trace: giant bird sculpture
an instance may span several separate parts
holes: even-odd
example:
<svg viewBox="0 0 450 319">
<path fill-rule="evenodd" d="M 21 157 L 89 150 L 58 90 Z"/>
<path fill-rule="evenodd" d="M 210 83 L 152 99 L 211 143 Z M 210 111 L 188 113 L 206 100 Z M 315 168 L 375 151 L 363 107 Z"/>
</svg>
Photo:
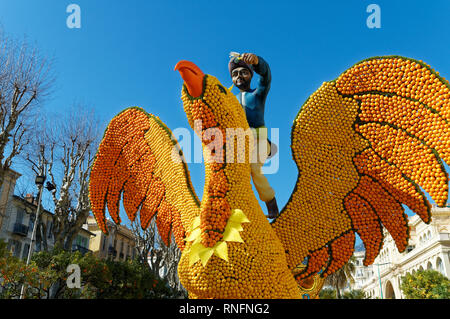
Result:
<svg viewBox="0 0 450 319">
<path fill-rule="evenodd" d="M 202 139 L 206 178 L 202 201 L 195 194 L 181 148 L 171 132 L 159 118 L 136 107 L 126 109 L 112 119 L 100 144 L 90 179 L 90 197 L 92 209 L 100 229 L 107 234 L 105 207 L 116 223 L 120 223 L 119 206 L 121 199 L 128 217 L 133 222 L 139 210 L 142 229 L 146 228 L 154 216 L 161 236 L 167 244 L 173 236 L 182 253 L 178 267 L 179 279 L 192 298 L 316 298 L 325 278 L 342 267 L 353 254 L 356 232 L 365 244 L 365 266 L 373 263 L 383 243 L 383 228 L 388 229 L 400 252 L 406 249 L 409 236 L 408 220 L 403 203 L 428 224 L 431 218 L 431 206 L 424 192 L 439 206 L 445 205 L 448 198 L 448 176 L 443 163 L 450 161 L 450 85 L 424 62 L 398 56 L 369 58 L 356 64 L 333 81 L 324 83 L 303 105 L 293 123 L 291 138 L 292 154 L 298 168 L 297 182 L 288 202 L 277 219 L 269 224 L 252 190 L 249 157 L 253 143 L 244 111 L 235 96 L 213 76 L 204 74 L 193 62 L 181 61 L 175 66 L 184 80 L 182 102 L 190 125 Z"/>
</svg>

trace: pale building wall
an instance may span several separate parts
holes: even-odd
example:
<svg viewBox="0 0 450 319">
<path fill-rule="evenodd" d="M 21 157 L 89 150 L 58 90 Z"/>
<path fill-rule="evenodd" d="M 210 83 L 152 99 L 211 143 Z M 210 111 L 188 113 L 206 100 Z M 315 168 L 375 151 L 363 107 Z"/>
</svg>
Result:
<svg viewBox="0 0 450 319">
<path fill-rule="evenodd" d="M 363 275 L 353 288 L 356 289 L 363 289 L 367 294 L 373 298 L 388 298 L 393 296 L 397 299 L 404 298 L 400 288 L 401 278 L 408 273 L 412 273 L 420 269 L 430 269 L 438 270 L 446 276 L 450 278 L 450 208 L 442 208 L 432 207 L 432 222 L 428 225 L 422 222 L 418 216 L 409 217 L 410 236 L 408 249 L 404 253 L 399 253 L 391 236 L 386 231 L 383 246 L 379 255 L 375 260 L 374 264 L 368 267 L 359 267 L 357 270 L 363 271 Z M 360 253 L 355 255 L 356 258 L 362 261 L 364 255 Z"/>
<path fill-rule="evenodd" d="M 10 200 L 14 192 L 15 187 L 17 179 L 22 175 L 10 169 L 6 172 L 4 181 L 0 186 L 0 230 L 2 227 L 3 221 L 6 216 L 6 211 Z"/>
<path fill-rule="evenodd" d="M 31 241 L 32 233 L 36 215 L 36 211 L 31 208 L 18 197 L 13 196 L 9 202 L 0 232 L 0 237 L 8 243 L 8 247 L 13 251 L 15 256 L 22 258 L 26 258 Z M 46 211 L 40 211 L 40 220 L 46 225 L 51 224 L 51 214 Z M 50 250 L 53 246 L 53 242 L 48 229 L 47 228 L 47 233 L 43 235 L 47 236 L 47 242 Z M 35 251 L 39 250 L 39 244 L 35 246 Z M 21 250 L 18 253 L 17 249 Z"/>
<path fill-rule="evenodd" d="M 6 176 L 5 182 L 1 188 L 0 197 L 0 202 L 3 203 L 0 207 L 0 212 L 2 212 L 0 228 L 0 239 L 2 239 L 8 244 L 8 248 L 13 251 L 16 256 L 25 259 L 28 254 L 28 250 L 31 244 L 31 239 L 37 208 L 36 202 L 31 199 L 29 201 L 19 196 L 14 195 L 14 190 L 16 183 L 16 179 L 21 175 L 11 170 Z M 48 249 L 52 249 L 54 245 L 52 231 L 52 213 L 46 210 L 41 210 L 39 218 L 46 227 L 46 234 L 42 234 L 47 238 Z M 75 239 L 73 247 L 83 252 L 87 251 L 90 238 L 92 235 L 85 226 L 79 233 Z M 35 241 L 35 251 L 41 251 L 40 242 Z"/>
<path fill-rule="evenodd" d="M 91 239 L 89 246 L 96 256 L 103 259 L 110 258 L 117 261 L 123 261 L 129 258 L 134 258 L 136 253 L 135 250 L 135 237 L 132 231 L 123 225 L 116 225 L 111 221 L 107 219 L 107 225 L 109 229 L 109 234 L 105 235 L 99 228 L 93 216 L 89 216 L 87 222 L 89 230 L 97 235 L 96 237 Z"/>
</svg>

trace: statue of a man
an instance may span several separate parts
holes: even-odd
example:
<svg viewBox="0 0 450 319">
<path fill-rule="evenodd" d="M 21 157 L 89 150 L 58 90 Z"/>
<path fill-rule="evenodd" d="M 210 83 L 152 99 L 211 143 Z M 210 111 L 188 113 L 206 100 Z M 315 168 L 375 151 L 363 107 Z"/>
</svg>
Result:
<svg viewBox="0 0 450 319">
<path fill-rule="evenodd" d="M 262 173 L 262 167 L 268 156 L 273 156 L 276 150 L 267 138 L 267 130 L 264 119 L 265 101 L 270 88 L 271 80 L 271 74 L 269 66 L 265 60 L 261 57 L 251 53 L 245 53 L 241 55 L 233 52 L 230 55 L 231 59 L 228 66 L 233 83 L 240 91 L 237 96 L 238 99 L 245 110 L 248 123 L 254 134 L 254 151 L 258 154 L 252 157 L 258 159 L 251 163 L 251 176 L 256 189 L 261 200 L 266 203 L 269 218 L 276 218 L 279 213 L 274 191 L 270 185 L 267 179 Z M 256 88 L 252 89 L 250 85 L 254 71 L 259 75 L 259 80 Z"/>
</svg>

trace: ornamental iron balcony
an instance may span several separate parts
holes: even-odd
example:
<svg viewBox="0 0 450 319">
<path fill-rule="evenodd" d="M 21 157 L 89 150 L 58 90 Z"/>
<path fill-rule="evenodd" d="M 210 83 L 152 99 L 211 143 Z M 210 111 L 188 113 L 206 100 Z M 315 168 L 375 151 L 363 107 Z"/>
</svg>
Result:
<svg viewBox="0 0 450 319">
<path fill-rule="evenodd" d="M 28 226 L 21 223 L 15 223 L 13 229 L 13 233 L 22 236 L 26 237 L 28 234 L 29 228 Z"/>
<path fill-rule="evenodd" d="M 87 248 L 80 245 L 73 245 L 72 248 L 73 253 L 74 251 L 78 251 L 83 255 L 84 255 L 89 252 L 90 252 L 92 251 Z"/>
<path fill-rule="evenodd" d="M 117 255 L 117 250 L 112 246 L 111 245 L 108 249 L 108 254 L 113 256 L 114 257 L 118 256 Z"/>
</svg>

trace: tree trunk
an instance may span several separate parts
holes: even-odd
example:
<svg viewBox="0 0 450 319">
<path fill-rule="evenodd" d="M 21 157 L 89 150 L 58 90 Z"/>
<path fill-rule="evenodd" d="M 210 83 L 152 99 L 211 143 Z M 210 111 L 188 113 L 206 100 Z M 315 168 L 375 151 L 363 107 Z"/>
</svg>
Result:
<svg viewBox="0 0 450 319">
<path fill-rule="evenodd" d="M 336 293 L 337 299 L 342 299 L 342 298 L 339 286 L 337 284 L 335 288 L 336 288 Z"/>
<path fill-rule="evenodd" d="M 13 159 L 22 152 L 24 148 L 29 142 L 31 136 L 30 133 L 36 131 L 35 122 L 37 112 L 32 112 L 34 108 L 40 104 L 48 93 L 50 88 L 54 81 L 54 77 L 50 72 L 52 62 L 47 59 L 38 52 L 26 39 L 22 40 L 13 39 L 6 35 L 0 30 L 0 152 L 0 187 L 3 182 L 5 174 L 13 163 Z"/>
<path fill-rule="evenodd" d="M 98 126 L 94 117 L 84 109 L 77 109 L 60 116 L 47 127 L 46 135 L 40 138 L 45 140 L 40 142 L 41 152 L 31 151 L 27 159 L 36 167 L 36 161 L 31 160 L 39 153 L 48 167 L 45 174 L 48 174 L 49 181 L 55 187 L 51 192 L 52 200 L 55 208 L 54 212 L 52 233 L 55 247 L 68 251 L 72 251 L 72 244 L 76 237 L 82 229 L 90 212 L 90 204 L 88 191 L 90 170 L 93 162 L 98 138 Z"/>
<path fill-rule="evenodd" d="M 48 251 L 48 245 L 47 238 L 46 233 L 47 235 L 47 229 L 45 224 L 41 221 L 39 225 L 41 236 L 41 242 L 42 250 L 44 251 Z"/>
</svg>

